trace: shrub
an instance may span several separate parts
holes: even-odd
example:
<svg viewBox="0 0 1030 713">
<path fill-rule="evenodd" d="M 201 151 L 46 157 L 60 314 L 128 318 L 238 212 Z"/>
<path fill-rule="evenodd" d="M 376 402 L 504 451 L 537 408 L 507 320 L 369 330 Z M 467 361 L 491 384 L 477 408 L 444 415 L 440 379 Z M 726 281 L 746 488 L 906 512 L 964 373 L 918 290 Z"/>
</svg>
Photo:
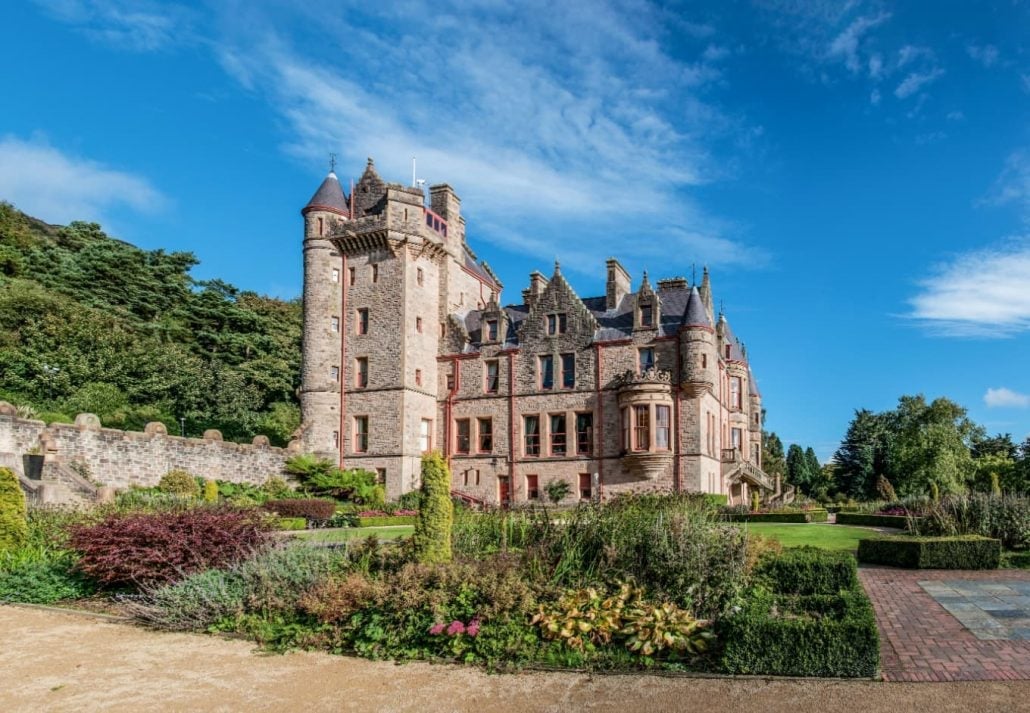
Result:
<svg viewBox="0 0 1030 713">
<path fill-rule="evenodd" d="M 307 520 L 302 517 L 280 517 L 276 519 L 275 524 L 276 529 L 283 531 L 294 531 L 307 529 Z"/>
<path fill-rule="evenodd" d="M 904 515 L 893 515 L 871 514 L 848 512 L 838 512 L 836 519 L 837 524 L 860 526 L 887 527 L 902 529 L 907 529 L 909 522 L 908 516 Z"/>
<path fill-rule="evenodd" d="M 389 515 L 364 517 L 359 515 L 355 519 L 355 527 L 379 527 L 383 526 L 416 525 L 418 517 L 414 515 L 396 516 L 387 516 Z"/>
<path fill-rule="evenodd" d="M 70 546 L 81 554 L 77 568 L 101 585 L 109 587 L 151 585 L 174 581 L 194 572 L 232 564 L 265 547 L 270 541 L 269 524 L 254 513 L 224 509 L 199 508 L 180 512 L 124 515 L 112 515 L 95 525 L 73 527 Z"/>
<path fill-rule="evenodd" d="M 571 486 L 565 479 L 551 479 L 544 488 L 549 500 L 554 504 L 557 505 L 569 495 L 571 491 Z"/>
<path fill-rule="evenodd" d="M 415 557 L 422 562 L 447 562 L 452 558 L 451 535 L 453 519 L 453 505 L 450 498 L 451 475 L 444 460 L 437 451 L 423 456 L 421 480 L 422 502 L 413 538 Z"/>
<path fill-rule="evenodd" d="M 58 601 L 86 597 L 94 591 L 90 583 L 75 571 L 75 558 L 68 553 L 58 555 L 44 556 L 29 556 L 12 559 L 6 562 L 0 562 L 0 601 L 41 604 L 50 604 Z"/>
<path fill-rule="evenodd" d="M 974 535 L 927 537 L 898 535 L 860 539 L 857 556 L 860 562 L 918 569 L 995 569 L 999 566 L 1001 554 L 1001 544 L 999 540 Z"/>
<path fill-rule="evenodd" d="M 207 479 L 204 484 L 204 491 L 203 495 L 205 502 L 212 504 L 217 503 L 219 496 L 218 484 L 213 480 Z"/>
<path fill-rule="evenodd" d="M 843 590 L 855 589 L 858 585 L 857 568 L 855 557 L 847 552 L 832 552 L 809 547 L 787 549 L 781 553 L 763 558 L 753 572 L 770 591 L 776 594 L 795 594 L 799 595 L 836 594 Z"/>
<path fill-rule="evenodd" d="M 17 547 L 23 543 L 28 533 L 28 528 L 26 518 L 26 501 L 18 477 L 11 469 L 0 467 L 0 552 Z"/>
<path fill-rule="evenodd" d="M 859 586 L 835 595 L 790 596 L 776 595 L 761 588 L 753 590 L 745 606 L 734 615 L 723 619 L 718 629 L 719 638 L 725 642 L 721 664 L 723 671 L 733 674 L 809 676 L 872 677 L 877 670 L 879 659 L 879 641 L 874 610 Z"/>
<path fill-rule="evenodd" d="M 294 496 L 294 491 L 290 486 L 285 479 L 277 476 L 270 476 L 261 487 L 261 490 L 265 492 L 270 498 L 277 499 L 282 499 Z"/>
<path fill-rule="evenodd" d="M 820 509 L 813 510 L 768 512 L 749 512 L 741 513 L 735 510 L 724 511 L 724 518 L 732 522 L 761 522 L 794 523 L 826 522 L 828 518 L 828 511 Z"/>
<path fill-rule="evenodd" d="M 301 517 L 311 521 L 322 522 L 330 520 L 334 516 L 336 509 L 336 504 L 332 500 L 308 498 L 304 499 L 299 498 L 295 499 L 271 500 L 264 504 L 264 509 L 275 513 L 281 517 Z"/>
<path fill-rule="evenodd" d="M 186 496 L 164 492 L 154 488 L 139 488 L 133 487 L 128 490 L 118 493 L 115 500 L 117 509 L 124 512 L 134 511 L 141 512 L 155 512 L 187 509 L 193 505 L 190 498 Z"/>
<path fill-rule="evenodd" d="M 200 488 L 195 477 L 186 471 L 179 469 L 174 469 L 162 476 L 157 487 L 162 492 L 189 498 L 196 498 L 200 496 Z"/>
<path fill-rule="evenodd" d="M 927 509 L 926 515 L 912 525 L 913 531 L 921 535 L 980 535 L 999 539 L 1009 549 L 1030 549 L 1030 495 L 1007 495 L 971 494 L 947 496 Z"/>
</svg>

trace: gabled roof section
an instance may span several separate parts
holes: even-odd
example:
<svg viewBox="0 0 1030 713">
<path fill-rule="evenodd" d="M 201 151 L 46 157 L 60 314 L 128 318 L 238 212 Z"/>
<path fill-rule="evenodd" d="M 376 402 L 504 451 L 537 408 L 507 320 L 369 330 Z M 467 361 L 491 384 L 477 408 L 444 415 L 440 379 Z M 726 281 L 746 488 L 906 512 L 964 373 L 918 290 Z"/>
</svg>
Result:
<svg viewBox="0 0 1030 713">
<path fill-rule="evenodd" d="M 728 359 L 734 361 L 746 362 L 746 356 L 744 353 L 742 344 L 739 339 L 735 336 L 726 319 L 724 314 L 720 314 L 719 323 L 719 332 L 723 338 L 723 343 L 729 345 L 730 349 Z"/>
<path fill-rule="evenodd" d="M 553 275 L 527 316 L 535 316 L 536 307 L 548 304 L 551 300 L 547 299 L 557 292 L 562 292 L 571 304 L 580 317 L 584 320 L 584 324 L 591 332 L 595 332 L 599 327 L 596 317 L 565 279 L 560 270 L 560 264 L 556 261 Z"/>
<path fill-rule="evenodd" d="M 748 372 L 749 396 L 762 397 L 756 380 L 751 369 L 749 367 Z"/>
<path fill-rule="evenodd" d="M 330 172 L 302 211 L 304 213 L 315 210 L 329 211 L 346 217 L 350 216 L 349 204 L 337 177 L 334 172 Z"/>
</svg>

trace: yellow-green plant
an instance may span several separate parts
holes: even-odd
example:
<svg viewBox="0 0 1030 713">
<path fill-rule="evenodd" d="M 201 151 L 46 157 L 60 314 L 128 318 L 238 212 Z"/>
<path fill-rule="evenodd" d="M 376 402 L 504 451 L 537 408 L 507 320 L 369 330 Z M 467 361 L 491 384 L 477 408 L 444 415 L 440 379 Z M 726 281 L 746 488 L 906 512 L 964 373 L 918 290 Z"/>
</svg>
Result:
<svg viewBox="0 0 1030 713">
<path fill-rule="evenodd" d="M 761 508 L 761 501 L 760 494 L 756 491 L 752 493 L 752 499 L 751 508 L 752 512 L 758 512 Z"/>
<path fill-rule="evenodd" d="M 16 474 L 8 468 L 0 468 L 0 551 L 16 548 L 23 543 L 28 533 L 26 505 L 25 497 Z"/>
<path fill-rule="evenodd" d="M 167 493 L 195 499 L 201 495 L 200 488 L 195 477 L 185 470 L 179 469 L 173 469 L 161 477 L 158 485 L 158 489 Z"/>
<path fill-rule="evenodd" d="M 631 651 L 646 656 L 655 656 L 667 650 L 676 654 L 696 656 L 706 651 L 714 635 L 704 628 L 706 623 L 696 619 L 687 611 L 680 608 L 673 602 L 655 603 L 639 601 L 624 612 L 624 625 L 617 633 L 625 638 L 626 647 Z"/>
<path fill-rule="evenodd" d="M 930 482 L 930 494 L 932 502 L 936 503 L 940 501 L 940 490 L 938 484 L 935 482 Z"/>
<path fill-rule="evenodd" d="M 452 549 L 451 542 L 453 519 L 453 504 L 451 500 L 451 475 L 445 461 L 439 452 L 433 452 L 422 456 L 421 477 L 421 505 L 413 536 L 413 547 L 417 560 L 424 563 L 450 562 L 452 558 Z"/>
<path fill-rule="evenodd" d="M 204 486 L 204 501 L 208 503 L 215 503 L 218 501 L 219 493 L 218 484 L 213 479 L 206 479 Z"/>
<path fill-rule="evenodd" d="M 555 602 L 540 605 L 531 622 L 539 627 L 544 638 L 548 640 L 559 640 L 574 649 L 582 650 L 591 645 L 602 645 L 610 643 L 613 636 L 623 627 L 623 611 L 628 600 L 637 596 L 639 590 L 624 582 L 616 594 L 608 596 L 604 590 L 591 587 L 567 591 Z"/>
<path fill-rule="evenodd" d="M 991 494 L 999 498 L 1002 494 L 1002 491 L 1000 483 L 1000 479 L 999 475 L 997 471 L 992 471 L 990 475 L 991 475 Z"/>
</svg>

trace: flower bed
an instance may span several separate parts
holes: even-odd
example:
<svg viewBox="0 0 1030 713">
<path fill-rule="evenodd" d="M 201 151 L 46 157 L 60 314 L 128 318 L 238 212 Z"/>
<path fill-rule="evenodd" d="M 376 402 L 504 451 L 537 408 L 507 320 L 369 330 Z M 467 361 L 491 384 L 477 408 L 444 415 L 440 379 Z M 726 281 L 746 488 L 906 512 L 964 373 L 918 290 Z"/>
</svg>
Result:
<svg viewBox="0 0 1030 713">
<path fill-rule="evenodd" d="M 904 515 L 880 514 L 868 514 L 853 512 L 838 512 L 836 519 L 837 524 L 848 525 L 882 527 L 886 527 L 902 529 L 907 529 L 908 525 L 908 517 Z"/>
<path fill-rule="evenodd" d="M 933 537 L 898 535 L 868 538 L 859 541 L 858 558 L 859 562 L 917 569 L 995 569 L 999 567 L 1001 556 L 1001 540 L 972 535 Z"/>
</svg>

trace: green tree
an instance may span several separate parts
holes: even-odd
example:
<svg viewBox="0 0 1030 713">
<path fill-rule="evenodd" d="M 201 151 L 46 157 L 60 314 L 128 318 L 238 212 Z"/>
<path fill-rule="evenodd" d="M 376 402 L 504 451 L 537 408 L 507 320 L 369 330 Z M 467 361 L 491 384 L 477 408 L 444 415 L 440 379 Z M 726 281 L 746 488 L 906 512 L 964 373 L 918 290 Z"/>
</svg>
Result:
<svg viewBox="0 0 1030 713">
<path fill-rule="evenodd" d="M 971 452 L 971 443 L 983 434 L 983 430 L 968 419 L 964 408 L 945 398 L 938 398 L 928 404 L 922 395 L 901 397 L 897 408 L 887 416 L 888 430 L 891 434 L 888 444 L 889 479 L 900 496 L 929 494 L 931 481 L 935 483 L 942 494 L 963 492 L 975 473 L 975 467 Z"/>
<path fill-rule="evenodd" d="M 885 471 L 886 441 L 885 426 L 883 417 L 865 409 L 856 410 L 844 439 L 833 457 L 836 464 L 835 477 L 839 489 L 850 497 L 864 499 L 875 497 L 877 476 Z"/>
<path fill-rule="evenodd" d="M 787 480 L 801 491 L 806 493 L 809 484 L 810 478 L 808 469 L 809 465 L 804 452 L 800 445 L 796 444 L 791 444 L 788 449 L 786 458 Z"/>
<path fill-rule="evenodd" d="M 762 447 L 762 467 L 763 471 L 772 476 L 779 476 L 783 479 L 785 479 L 787 472 L 784 448 L 781 440 L 775 432 L 763 432 Z"/>
<path fill-rule="evenodd" d="M 451 475 L 445 461 L 439 452 L 433 452 L 422 456 L 421 488 L 422 498 L 413 538 L 414 549 L 417 560 L 424 563 L 448 562 L 452 559 L 451 536 L 453 520 L 453 504 L 451 498 Z"/>
</svg>

